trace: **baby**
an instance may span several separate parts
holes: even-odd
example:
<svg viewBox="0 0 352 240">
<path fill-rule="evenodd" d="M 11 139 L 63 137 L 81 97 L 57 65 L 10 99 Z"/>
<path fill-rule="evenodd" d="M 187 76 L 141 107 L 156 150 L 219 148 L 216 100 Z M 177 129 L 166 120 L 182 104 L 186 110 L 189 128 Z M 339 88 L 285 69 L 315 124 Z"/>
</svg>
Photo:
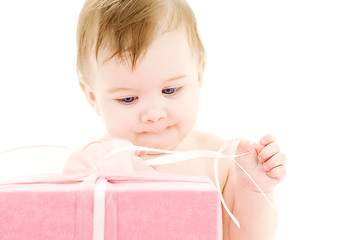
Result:
<svg viewBox="0 0 352 240">
<path fill-rule="evenodd" d="M 125 138 L 135 145 L 168 150 L 183 151 L 201 149 L 217 151 L 226 140 L 212 134 L 193 129 L 197 116 L 206 58 L 205 51 L 197 31 L 196 19 L 186 0 L 86 0 L 79 18 L 77 33 L 78 52 L 77 65 L 80 85 L 90 104 L 103 121 L 108 133 L 98 140 L 106 140 L 112 138 Z M 276 230 L 277 216 L 274 209 L 269 205 L 244 173 L 230 159 L 219 161 L 219 181 L 225 201 L 241 224 L 241 229 L 237 228 L 223 209 L 223 239 L 253 239 L 258 240 L 273 239 Z M 229 146 L 224 153 L 231 154 L 250 153 L 236 159 L 251 176 L 273 202 L 274 188 L 284 177 L 286 172 L 285 164 L 286 158 L 273 136 L 267 134 L 257 143 L 241 140 L 237 147 Z M 214 161 L 206 159 L 199 158 L 180 163 L 157 166 L 157 171 L 188 175 L 207 176 L 215 183 L 213 171 Z M 143 156 L 144 160 L 157 156 L 156 152 L 148 152 Z"/>
</svg>

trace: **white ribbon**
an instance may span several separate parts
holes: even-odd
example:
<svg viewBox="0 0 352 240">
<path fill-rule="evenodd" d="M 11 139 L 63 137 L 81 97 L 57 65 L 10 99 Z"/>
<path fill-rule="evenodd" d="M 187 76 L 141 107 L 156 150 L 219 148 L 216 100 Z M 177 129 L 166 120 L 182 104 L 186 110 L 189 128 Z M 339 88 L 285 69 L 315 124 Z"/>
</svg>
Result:
<svg viewBox="0 0 352 240">
<path fill-rule="evenodd" d="M 227 206 L 221 192 L 218 173 L 218 163 L 219 159 L 232 159 L 237 165 L 249 178 L 264 197 L 267 202 L 274 208 L 274 206 L 257 184 L 252 178 L 235 159 L 236 158 L 250 153 L 248 152 L 236 155 L 229 155 L 222 153 L 231 143 L 238 140 L 234 139 L 223 144 L 220 148 L 218 152 L 205 150 L 197 150 L 182 152 L 170 151 L 130 145 L 118 146 L 102 157 L 106 159 L 116 154 L 127 151 L 149 151 L 168 154 L 163 156 L 156 157 L 152 159 L 143 162 L 149 165 L 161 165 L 181 162 L 196 158 L 203 157 L 215 159 L 214 164 L 214 173 L 216 184 L 216 188 L 224 208 L 234 223 L 240 228 L 240 223 L 234 216 Z M 94 209 L 93 240 L 104 240 L 105 218 L 105 197 L 107 182 L 107 178 L 96 176 L 94 195 Z M 63 182 L 72 180 L 81 181 L 83 176 L 78 177 L 72 176 L 70 178 L 57 175 L 51 175 L 49 178 L 51 182 Z M 4 184 L 26 182 L 35 182 L 36 177 L 31 177 L 22 179 L 17 177 L 14 181 L 8 180 L 1 182 L 0 180 L 0 184 Z M 42 177 L 38 176 L 37 182 L 45 181 L 47 176 Z M 88 179 L 93 179 L 92 175 Z M 100 170 L 99 169 L 99 165 L 95 166 Z"/>
<path fill-rule="evenodd" d="M 253 183 L 261 194 L 263 195 L 264 199 L 268 202 L 271 207 L 275 208 L 273 204 L 253 179 L 247 172 L 234 158 L 242 156 L 249 154 L 249 152 L 244 153 L 236 155 L 228 155 L 222 153 L 230 144 L 240 140 L 234 139 L 223 144 L 220 148 L 218 152 L 211 151 L 207 150 L 195 150 L 182 152 L 163 150 L 151 148 L 136 146 L 126 146 L 116 149 L 115 149 L 105 156 L 107 158 L 111 156 L 120 152 L 133 150 L 138 151 L 150 151 L 154 152 L 170 154 L 164 156 L 156 157 L 152 159 L 144 161 L 147 165 L 162 165 L 180 162 L 186 161 L 191 159 L 203 157 L 215 159 L 214 164 L 214 173 L 216 184 L 216 188 L 220 198 L 222 204 L 225 210 L 228 214 L 237 227 L 240 228 L 240 224 L 239 222 L 229 209 L 225 201 L 221 192 L 219 181 L 218 170 L 218 165 L 219 159 L 232 159 L 236 164 L 248 177 Z"/>
<path fill-rule="evenodd" d="M 105 226 L 105 196 L 107 183 L 107 179 L 99 177 L 98 178 L 96 182 L 94 193 L 94 206 L 93 233 L 93 240 L 104 240 Z"/>
</svg>

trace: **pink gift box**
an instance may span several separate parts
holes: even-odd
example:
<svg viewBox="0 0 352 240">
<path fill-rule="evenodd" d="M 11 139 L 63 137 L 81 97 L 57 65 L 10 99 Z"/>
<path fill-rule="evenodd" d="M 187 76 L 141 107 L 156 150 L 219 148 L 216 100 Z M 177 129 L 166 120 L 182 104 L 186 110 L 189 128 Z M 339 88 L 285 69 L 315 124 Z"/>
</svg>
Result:
<svg viewBox="0 0 352 240">
<path fill-rule="evenodd" d="M 108 184 L 105 200 L 105 240 L 162 239 L 207 239 L 211 240 L 222 239 L 221 207 L 217 191 L 211 182 L 204 177 L 203 181 L 138 181 L 128 180 Z M 54 240 L 93 240 L 93 191 L 84 191 L 81 183 L 69 184 L 25 184 L 5 185 L 0 187 L 0 235 L 2 240 L 21 240 L 28 239 L 45 240 L 49 239 Z"/>
<path fill-rule="evenodd" d="M 218 240 L 222 239 L 222 222 L 221 203 L 216 189 L 212 182 L 206 177 L 192 177 L 154 172 L 150 175 L 142 175 L 114 177 L 108 180 L 104 197 L 105 201 L 105 219 L 103 227 L 104 236 L 102 240 L 127 240 L 142 239 L 163 240 L 167 239 Z M 31 183 L 4 184 L 0 186 L 0 240 L 22 240 L 27 239 L 44 240 L 88 240 L 97 239 L 93 235 L 95 207 L 94 202 L 95 180 L 93 181 L 69 181 L 46 183 L 37 182 Z"/>
</svg>

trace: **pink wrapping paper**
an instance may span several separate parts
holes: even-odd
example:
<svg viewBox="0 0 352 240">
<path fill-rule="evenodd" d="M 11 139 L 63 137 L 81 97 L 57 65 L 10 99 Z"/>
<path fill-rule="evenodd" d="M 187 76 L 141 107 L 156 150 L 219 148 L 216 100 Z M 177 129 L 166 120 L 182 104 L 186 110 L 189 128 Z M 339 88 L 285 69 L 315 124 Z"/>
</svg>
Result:
<svg viewBox="0 0 352 240">
<path fill-rule="evenodd" d="M 221 208 L 217 192 L 211 182 L 205 180 L 204 182 L 159 181 L 141 182 L 126 181 L 108 184 L 108 188 L 106 194 L 105 239 L 110 240 L 157 239 L 207 239 L 211 240 L 222 239 Z M 56 240 L 69 240 L 73 239 L 88 240 L 92 239 L 93 229 L 93 191 L 83 191 L 82 182 L 72 184 L 24 184 L 4 186 L 0 188 L 0 235 L 2 240 L 20 240 L 28 239 L 45 240 L 49 239 Z"/>
<path fill-rule="evenodd" d="M 104 164 L 109 166 L 104 173 L 100 168 L 100 177 L 107 177 L 108 181 L 105 194 L 105 217 L 104 230 L 105 240 L 164 239 L 174 239 L 211 240 L 222 239 L 221 205 L 217 191 L 211 181 L 204 177 L 189 177 L 162 173 L 158 173 L 137 159 L 133 159 L 128 154 L 119 156 L 120 165 L 123 158 L 131 158 L 132 166 L 127 167 L 126 176 L 111 177 L 103 176 L 111 174 L 111 168 L 112 158 L 106 160 Z M 94 196 L 94 182 L 89 181 L 69 181 L 45 183 L 6 184 L 0 185 L 0 240 L 22 240 L 26 239 L 47 240 L 93 240 Z M 92 157 L 97 151 L 93 149 L 89 153 Z M 107 152 L 101 152 L 101 147 L 98 154 L 105 156 Z"/>
</svg>

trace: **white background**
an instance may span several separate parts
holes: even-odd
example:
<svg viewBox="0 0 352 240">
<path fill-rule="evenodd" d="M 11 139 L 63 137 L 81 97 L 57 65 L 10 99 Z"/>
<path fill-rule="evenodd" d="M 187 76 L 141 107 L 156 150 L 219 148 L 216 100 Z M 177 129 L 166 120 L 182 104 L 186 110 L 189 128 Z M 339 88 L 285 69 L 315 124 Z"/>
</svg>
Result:
<svg viewBox="0 0 352 240">
<path fill-rule="evenodd" d="M 288 177 L 277 187 L 277 201 L 280 220 L 277 240 L 310 239 L 352 239 L 351 227 L 352 223 L 351 151 L 352 117 L 351 111 L 352 99 L 351 89 L 352 71 L 352 9 L 350 1 L 336 0 L 257 1 L 191 0 L 191 4 L 198 19 L 200 33 L 207 51 L 208 59 L 202 98 L 200 116 L 197 127 L 231 137 L 244 137 L 256 141 L 267 132 L 277 136 L 283 150 L 288 156 Z M 75 33 L 77 18 L 83 1 L 19 0 L 15 1 L 1 1 L 0 14 L 0 152 L 14 147 L 43 144 L 61 145 L 75 148 L 94 139 L 104 131 L 101 121 L 90 108 L 79 88 L 75 73 Z"/>
</svg>

